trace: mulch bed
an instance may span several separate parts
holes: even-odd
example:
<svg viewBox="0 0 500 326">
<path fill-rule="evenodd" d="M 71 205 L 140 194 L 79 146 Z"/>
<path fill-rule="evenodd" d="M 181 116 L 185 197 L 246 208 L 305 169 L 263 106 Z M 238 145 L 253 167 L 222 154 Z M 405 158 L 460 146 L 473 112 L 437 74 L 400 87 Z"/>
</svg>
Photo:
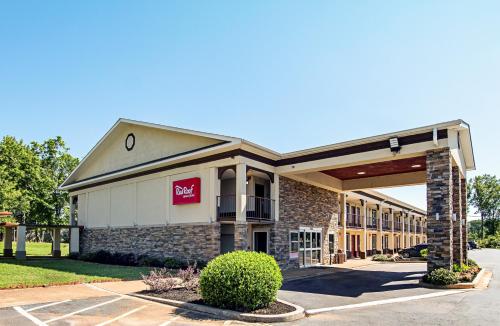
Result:
<svg viewBox="0 0 500 326">
<path fill-rule="evenodd" d="M 166 292 L 159 293 L 147 290 L 139 292 L 139 294 L 152 296 L 160 298 L 173 300 L 185 302 L 194 304 L 207 305 L 203 300 L 198 292 L 192 291 L 183 288 L 179 288 Z M 269 315 L 282 314 L 295 311 L 295 308 L 286 304 L 276 301 L 267 307 L 259 309 L 252 311 L 239 311 L 242 312 L 247 312 L 255 314 Z"/>
</svg>

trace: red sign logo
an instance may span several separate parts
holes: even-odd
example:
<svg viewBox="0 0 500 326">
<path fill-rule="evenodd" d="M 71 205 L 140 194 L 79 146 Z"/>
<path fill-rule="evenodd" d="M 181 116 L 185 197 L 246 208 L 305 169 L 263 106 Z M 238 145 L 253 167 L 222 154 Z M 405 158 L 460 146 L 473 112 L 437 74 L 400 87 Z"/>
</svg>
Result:
<svg viewBox="0 0 500 326">
<path fill-rule="evenodd" d="M 178 205 L 196 203 L 200 203 L 201 196 L 200 195 L 201 191 L 200 190 L 200 178 L 197 177 L 175 181 L 173 183 L 173 205 Z"/>
</svg>

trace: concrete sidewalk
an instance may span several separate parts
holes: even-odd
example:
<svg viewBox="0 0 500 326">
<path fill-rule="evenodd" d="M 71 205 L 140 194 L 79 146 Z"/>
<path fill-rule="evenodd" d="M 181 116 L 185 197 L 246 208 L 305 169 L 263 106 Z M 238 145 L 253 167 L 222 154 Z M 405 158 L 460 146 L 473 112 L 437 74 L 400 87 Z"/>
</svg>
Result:
<svg viewBox="0 0 500 326">
<path fill-rule="evenodd" d="M 336 271 L 341 272 L 339 271 L 354 269 L 381 263 L 377 262 L 367 259 L 353 259 L 349 260 L 342 264 L 330 265 L 326 265 L 316 266 L 308 268 L 296 268 L 288 270 L 282 272 L 283 278 L 285 282 L 291 281 L 299 279 L 319 276 L 328 274 Z"/>
</svg>

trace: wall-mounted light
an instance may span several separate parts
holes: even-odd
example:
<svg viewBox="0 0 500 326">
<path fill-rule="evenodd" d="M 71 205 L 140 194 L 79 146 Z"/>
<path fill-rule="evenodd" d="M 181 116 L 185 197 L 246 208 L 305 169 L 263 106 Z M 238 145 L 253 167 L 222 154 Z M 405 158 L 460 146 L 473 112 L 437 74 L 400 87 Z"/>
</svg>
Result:
<svg viewBox="0 0 500 326">
<path fill-rule="evenodd" d="M 399 142 L 397 137 L 394 137 L 389 139 L 390 147 L 391 151 L 394 152 L 399 152 L 400 148 Z"/>
<path fill-rule="evenodd" d="M 421 164 L 415 164 L 410 166 L 413 168 L 420 168 L 421 166 Z"/>
<path fill-rule="evenodd" d="M 362 171 L 357 172 L 358 175 L 363 175 L 367 173 L 363 171 Z"/>
<path fill-rule="evenodd" d="M 435 214 L 436 218 L 436 221 L 439 221 L 439 213 L 437 213 Z"/>
<path fill-rule="evenodd" d="M 452 216 L 452 220 L 455 221 L 456 221 L 456 213 L 453 213 Z"/>
</svg>

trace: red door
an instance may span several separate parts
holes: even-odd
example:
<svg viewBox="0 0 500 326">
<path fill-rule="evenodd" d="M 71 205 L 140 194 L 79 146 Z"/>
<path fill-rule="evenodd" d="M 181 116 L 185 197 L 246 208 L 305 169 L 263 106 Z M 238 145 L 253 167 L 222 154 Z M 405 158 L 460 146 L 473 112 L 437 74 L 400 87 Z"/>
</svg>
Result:
<svg viewBox="0 0 500 326">
<path fill-rule="evenodd" d="M 353 235 L 351 237 L 351 245 L 352 255 L 353 257 L 357 257 L 357 252 L 356 241 L 356 237 L 357 236 Z"/>
</svg>

